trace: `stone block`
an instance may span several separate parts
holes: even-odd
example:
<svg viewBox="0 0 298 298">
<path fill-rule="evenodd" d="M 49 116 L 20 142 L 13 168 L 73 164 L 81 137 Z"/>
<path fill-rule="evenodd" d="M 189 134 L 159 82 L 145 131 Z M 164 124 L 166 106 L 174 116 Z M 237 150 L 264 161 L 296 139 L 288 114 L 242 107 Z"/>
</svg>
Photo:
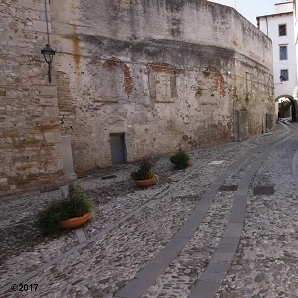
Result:
<svg viewBox="0 0 298 298">
<path fill-rule="evenodd" d="M 44 110 L 44 115 L 48 117 L 52 117 L 55 118 L 59 117 L 59 115 L 58 108 L 56 107 L 46 107 Z"/>
<path fill-rule="evenodd" d="M 40 86 L 39 94 L 43 96 L 50 96 L 57 97 L 57 87 L 55 86 L 42 86 L 41 88 Z"/>
<path fill-rule="evenodd" d="M 197 297 L 204 298 L 214 298 L 217 292 L 221 285 L 221 282 L 219 281 L 210 280 L 210 281 L 203 280 L 199 280 L 192 290 L 188 297 L 189 298 L 199 298 Z"/>
<path fill-rule="evenodd" d="M 242 231 L 243 227 L 243 223 L 228 223 L 227 227 L 224 234 L 224 237 L 239 237 Z"/>
<path fill-rule="evenodd" d="M 4 185 L 8 184 L 8 179 L 6 178 L 0 178 L 0 185 Z"/>
<path fill-rule="evenodd" d="M 8 90 L 6 93 L 6 97 L 8 98 L 15 99 L 13 98 L 18 98 L 19 96 L 18 92 L 14 90 Z"/>
<path fill-rule="evenodd" d="M 33 9 L 33 3 L 35 3 L 31 0 L 18 0 L 18 6 L 23 7 L 24 7 L 28 8 Z"/>
<path fill-rule="evenodd" d="M 117 292 L 114 297 L 121 298 L 137 298 L 141 297 L 144 292 L 148 289 L 152 282 L 149 281 L 145 279 L 133 279 L 124 287 Z"/>
<path fill-rule="evenodd" d="M 47 33 L 47 23 L 45 21 L 33 20 L 33 28 L 36 32 L 40 32 Z M 48 23 L 48 28 L 50 34 L 51 32 L 51 23 Z"/>
<path fill-rule="evenodd" d="M 41 2 L 34 1 L 34 7 L 36 11 L 45 11 L 45 6 L 44 1 L 39 1 Z M 50 12 L 50 5 L 49 7 L 50 0 L 47 0 L 47 11 Z M 48 15 L 50 16 L 49 12 Z"/>
<path fill-rule="evenodd" d="M 55 144 L 54 149 L 55 153 L 58 155 L 62 155 L 62 144 L 58 143 L 59 144 Z"/>
<path fill-rule="evenodd" d="M 2 131 L 2 136 L 5 138 L 9 138 L 18 137 L 18 132 L 16 131 L 4 131 L 3 133 Z"/>
<path fill-rule="evenodd" d="M 233 259 L 235 255 L 235 251 L 231 252 L 216 252 L 213 256 L 210 262 L 211 263 L 216 263 L 231 262 Z M 230 245 L 229 248 L 230 249 L 231 249 Z"/>
<path fill-rule="evenodd" d="M 45 132 L 44 134 L 46 142 L 51 143 L 60 143 L 61 141 L 61 136 L 60 132 Z"/>
</svg>

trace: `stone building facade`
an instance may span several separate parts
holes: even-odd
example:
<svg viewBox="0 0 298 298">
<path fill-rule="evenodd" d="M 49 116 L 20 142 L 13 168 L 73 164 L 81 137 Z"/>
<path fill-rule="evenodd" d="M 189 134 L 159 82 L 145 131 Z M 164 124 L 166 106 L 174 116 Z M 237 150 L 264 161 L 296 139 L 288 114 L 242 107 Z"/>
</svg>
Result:
<svg viewBox="0 0 298 298">
<path fill-rule="evenodd" d="M 0 136 L 0 195 L 8 194 L 29 189 L 41 188 L 45 186 L 63 183 L 64 177 L 61 142 L 61 132 L 59 122 L 57 88 L 56 84 L 47 83 L 46 78 L 47 68 L 40 51 L 46 42 L 46 36 L 45 5 L 44 1 L 9 0 L 0 2 L 0 26 L 1 30 L 0 47 L 0 121 L 1 125 Z"/>
<path fill-rule="evenodd" d="M 2 193 L 7 194 L 28 189 L 60 184 L 65 182 L 61 144 L 61 136 L 71 135 L 75 171 L 78 173 L 115 163 L 137 160 L 146 155 L 156 156 L 176 151 L 179 146 L 187 150 L 239 140 L 274 129 L 274 106 L 272 72 L 272 41 L 232 8 L 201 0 L 172 1 L 160 0 L 63 0 L 9 0 L 0 4 L 1 25 L 3 37 L 0 42 L 0 57 L 2 66 L 0 91 L 1 109 L 0 185 Z M 52 65 L 52 82 L 48 83 L 47 66 L 40 52 L 47 42 L 47 29 L 49 33 L 50 44 L 56 51 Z"/>
</svg>

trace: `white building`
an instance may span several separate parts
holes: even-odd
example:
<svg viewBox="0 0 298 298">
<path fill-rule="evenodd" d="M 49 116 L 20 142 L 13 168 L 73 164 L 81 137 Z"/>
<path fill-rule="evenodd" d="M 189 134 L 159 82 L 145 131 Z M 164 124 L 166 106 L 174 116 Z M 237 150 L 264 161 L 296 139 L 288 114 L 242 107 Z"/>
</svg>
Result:
<svg viewBox="0 0 298 298">
<path fill-rule="evenodd" d="M 294 38 L 296 50 L 296 55 L 298 58 L 298 6 L 296 0 L 293 0 L 294 17 L 294 34 L 295 38 Z M 298 63 L 297 65 L 297 74 L 298 72 Z M 298 81 L 298 78 L 297 79 Z"/>
<path fill-rule="evenodd" d="M 258 28 L 272 39 L 273 51 L 273 63 L 275 94 L 276 99 L 283 97 L 289 98 L 293 95 L 293 91 L 297 83 L 297 68 L 296 55 L 294 25 L 293 6 L 294 8 L 293 1 L 289 0 L 285 2 L 275 4 L 275 13 L 270 15 L 258 16 L 257 19 Z M 280 84 L 281 79 L 284 81 Z"/>
</svg>

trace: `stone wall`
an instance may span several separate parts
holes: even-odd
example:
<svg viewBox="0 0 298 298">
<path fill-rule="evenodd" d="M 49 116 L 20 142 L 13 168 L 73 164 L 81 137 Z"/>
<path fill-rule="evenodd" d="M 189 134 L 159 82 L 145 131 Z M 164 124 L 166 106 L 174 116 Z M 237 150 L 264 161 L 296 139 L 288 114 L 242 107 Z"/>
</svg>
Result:
<svg viewBox="0 0 298 298">
<path fill-rule="evenodd" d="M 80 172 L 112 164 L 111 145 L 111 134 L 123 134 L 125 138 L 127 161 L 133 161 L 150 154 L 156 156 L 176 151 L 179 146 L 187 150 L 243 139 L 262 132 L 267 124 L 269 130 L 274 128 L 274 123 L 268 123 L 269 115 L 274 115 L 274 106 L 272 76 L 272 47 L 270 39 L 237 13 L 234 9 L 205 1 L 191 0 L 182 1 L 148 0 L 86 0 L 50 0 L 51 46 L 57 51 L 53 64 L 53 84 L 46 84 L 46 66 L 40 54 L 40 50 L 46 42 L 45 32 L 33 26 L 35 17 L 44 31 L 44 9 L 35 7 L 43 2 L 24 0 L 2 4 L 9 12 L 1 27 L 18 16 L 22 1 L 27 7 L 23 10 L 32 15 L 22 17 L 17 23 L 33 27 L 29 33 L 17 35 L 14 29 L 9 29 L 15 44 L 19 45 L 24 39 L 24 56 L 10 55 L 4 69 L 11 73 L 12 62 L 25 64 L 19 84 L 28 92 L 20 95 L 21 102 L 28 108 L 24 114 L 27 120 L 22 127 L 25 133 L 35 132 L 41 124 L 31 117 L 30 109 L 37 113 L 45 128 L 34 147 L 25 143 L 26 150 L 33 154 L 45 144 L 51 146 L 44 161 L 53 165 L 51 169 L 53 176 L 62 171 L 60 150 L 59 131 L 64 135 L 71 135 L 75 170 Z M 7 169 L 2 179 L 19 176 L 13 163 L 5 154 Z M 47 101 L 40 88 L 49 88 L 57 90 Z M 13 144 L 7 142 L 3 149 L 11 152 L 11 158 L 17 156 Z M 0 95 L 17 85 L 5 81 Z M 51 143 L 46 137 L 46 133 L 55 133 L 55 139 Z M 41 167 L 36 173 L 45 173 L 46 167 Z M 25 166 L 35 168 L 29 159 Z M 12 117 L 6 125 L 14 126 Z M 27 78 L 27 73 L 34 70 L 34 74 Z M 244 117 L 235 117 L 237 111 Z M 45 112 L 50 107 L 53 114 Z M 10 109 L 6 116 L 14 114 Z M 59 120 L 56 112 L 59 107 Z M 10 41 L 7 34 L 6 42 Z"/>
<path fill-rule="evenodd" d="M 39 188 L 48 187 L 62 183 L 64 174 L 63 169 L 61 147 L 61 136 L 59 122 L 57 88 L 55 83 L 47 84 L 47 66 L 41 55 L 41 50 L 47 42 L 44 1 L 14 0 L 8 0 L 0 2 L 0 26 L 1 30 L 0 47 L 0 63 L 1 67 L 0 78 L 0 120 L 1 124 L 0 139 L 0 195 L 14 193 L 25 190 Z"/>
<path fill-rule="evenodd" d="M 62 133 L 73 135 L 73 146 L 76 171 L 80 172 L 99 166 L 111 165 L 110 133 L 125 133 L 127 160 L 132 161 L 140 158 L 145 155 L 157 155 L 173 152 L 180 146 L 188 150 L 228 142 L 234 139 L 235 124 L 234 110 L 247 111 L 246 123 L 236 123 L 238 131 L 243 131 L 242 126 L 248 131 L 244 137 L 262 133 L 266 124 L 266 114 L 274 114 L 274 102 L 272 94 L 272 48 L 271 41 L 232 8 L 204 1 L 191 0 L 185 1 L 116 0 L 112 1 L 64 1 L 52 0 L 51 7 L 54 16 L 52 24 L 55 31 L 55 46 L 59 52 L 55 65 L 61 79 L 59 98 L 60 116 L 63 120 Z"/>
</svg>

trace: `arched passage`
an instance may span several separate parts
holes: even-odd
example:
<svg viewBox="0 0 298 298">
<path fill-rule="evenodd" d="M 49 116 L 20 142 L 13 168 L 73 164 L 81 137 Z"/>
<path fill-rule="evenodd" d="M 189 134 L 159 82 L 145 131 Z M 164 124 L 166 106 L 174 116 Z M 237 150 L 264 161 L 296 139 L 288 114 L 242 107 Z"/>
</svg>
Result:
<svg viewBox="0 0 298 298">
<path fill-rule="evenodd" d="M 293 96 L 287 95 L 282 95 L 278 96 L 275 100 L 276 101 L 281 98 L 286 98 L 290 100 L 292 104 L 292 121 L 294 122 L 298 122 L 298 116 L 297 112 L 298 112 L 297 104 L 297 100 L 294 99 Z"/>
</svg>

